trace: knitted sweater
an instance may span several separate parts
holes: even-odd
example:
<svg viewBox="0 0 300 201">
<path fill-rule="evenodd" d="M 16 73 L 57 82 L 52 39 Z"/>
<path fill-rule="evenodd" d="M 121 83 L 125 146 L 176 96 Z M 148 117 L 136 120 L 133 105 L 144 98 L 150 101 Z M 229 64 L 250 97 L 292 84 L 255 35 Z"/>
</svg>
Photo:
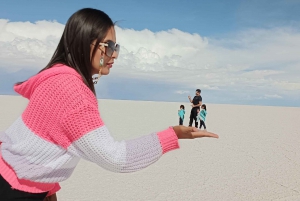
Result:
<svg viewBox="0 0 300 201">
<path fill-rule="evenodd" d="M 99 114 L 97 99 L 90 89 L 85 85 L 80 75 L 73 69 L 65 65 L 57 64 L 51 68 L 41 72 L 20 85 L 14 87 L 14 90 L 29 100 L 27 107 L 18 119 L 4 132 L 0 134 L 0 173 L 5 180 L 15 189 L 33 193 L 48 192 L 49 196 L 60 189 L 58 182 L 63 181 L 70 177 L 80 158 L 93 162 L 110 171 L 124 173 L 137 171 L 145 168 L 159 159 L 165 153 L 171 150 L 179 148 L 178 139 L 172 127 L 167 128 L 162 131 L 153 133 L 131 140 L 115 141 L 110 134 Z"/>
</svg>

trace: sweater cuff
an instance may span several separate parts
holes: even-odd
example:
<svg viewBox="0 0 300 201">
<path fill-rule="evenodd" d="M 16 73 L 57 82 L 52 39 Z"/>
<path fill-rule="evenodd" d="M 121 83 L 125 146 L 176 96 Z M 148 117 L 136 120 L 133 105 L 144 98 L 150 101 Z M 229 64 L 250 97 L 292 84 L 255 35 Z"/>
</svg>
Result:
<svg viewBox="0 0 300 201">
<path fill-rule="evenodd" d="M 61 189 L 60 185 L 58 184 L 60 183 L 55 183 L 55 185 L 53 189 L 48 192 L 47 197 L 52 195 Z"/>
<path fill-rule="evenodd" d="M 159 138 L 162 149 L 162 153 L 164 154 L 169 151 L 174 150 L 179 148 L 178 138 L 173 128 L 174 127 L 169 127 L 169 128 L 163 131 L 157 133 L 158 137 Z"/>
</svg>

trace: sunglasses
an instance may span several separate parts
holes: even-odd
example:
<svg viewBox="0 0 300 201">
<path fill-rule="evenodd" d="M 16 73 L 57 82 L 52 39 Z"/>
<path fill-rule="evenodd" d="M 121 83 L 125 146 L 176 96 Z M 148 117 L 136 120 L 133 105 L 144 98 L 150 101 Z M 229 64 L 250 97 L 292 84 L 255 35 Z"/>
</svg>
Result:
<svg viewBox="0 0 300 201">
<path fill-rule="evenodd" d="M 101 43 L 100 41 L 99 45 L 101 45 L 105 47 L 106 47 L 106 49 L 105 53 L 108 57 L 112 57 L 113 53 L 116 52 L 116 58 L 115 56 L 116 60 L 119 54 L 120 49 L 120 45 L 114 42 L 109 40 L 110 41 L 108 41 L 104 43 Z"/>
</svg>

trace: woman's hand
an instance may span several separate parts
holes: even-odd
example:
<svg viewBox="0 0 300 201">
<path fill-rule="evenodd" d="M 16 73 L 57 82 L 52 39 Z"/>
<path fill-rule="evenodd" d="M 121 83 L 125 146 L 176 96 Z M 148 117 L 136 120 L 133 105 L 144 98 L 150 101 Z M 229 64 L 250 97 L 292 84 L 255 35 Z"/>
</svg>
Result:
<svg viewBox="0 0 300 201">
<path fill-rule="evenodd" d="M 191 139 L 205 137 L 219 138 L 220 137 L 216 134 L 209 132 L 201 130 L 198 130 L 198 129 L 194 127 L 189 127 L 183 126 L 179 125 L 181 126 L 174 126 L 173 128 L 179 140 L 180 139 Z"/>
</svg>

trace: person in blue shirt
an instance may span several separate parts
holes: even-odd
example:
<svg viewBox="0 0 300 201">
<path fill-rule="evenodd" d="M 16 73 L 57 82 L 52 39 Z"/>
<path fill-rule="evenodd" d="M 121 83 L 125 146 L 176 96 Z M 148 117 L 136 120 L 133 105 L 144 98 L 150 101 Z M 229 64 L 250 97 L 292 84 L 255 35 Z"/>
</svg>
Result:
<svg viewBox="0 0 300 201">
<path fill-rule="evenodd" d="M 178 110 L 179 121 L 179 125 L 183 125 L 184 117 L 185 113 L 185 109 L 184 105 L 180 105 L 180 110 Z"/>
<path fill-rule="evenodd" d="M 206 130 L 205 120 L 206 120 L 207 113 L 207 109 L 205 104 L 202 104 L 201 109 L 202 109 L 201 112 L 198 113 L 198 122 L 200 119 L 200 124 L 199 128 L 200 130 L 203 124 L 204 129 Z"/>
</svg>

